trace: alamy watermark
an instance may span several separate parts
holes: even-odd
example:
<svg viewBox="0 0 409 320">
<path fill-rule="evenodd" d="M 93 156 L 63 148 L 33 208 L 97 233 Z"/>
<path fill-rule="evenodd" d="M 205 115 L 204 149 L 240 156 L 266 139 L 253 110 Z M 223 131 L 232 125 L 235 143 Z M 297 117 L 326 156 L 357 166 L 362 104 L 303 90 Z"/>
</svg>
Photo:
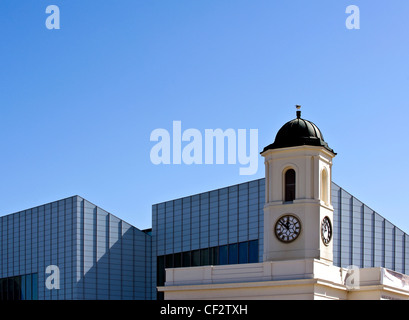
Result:
<svg viewBox="0 0 409 320">
<path fill-rule="evenodd" d="M 360 269 L 359 267 L 354 265 L 349 265 L 351 266 L 346 267 L 346 273 L 344 283 L 347 289 L 350 290 L 355 289 L 359 289 L 360 287 Z"/>
<path fill-rule="evenodd" d="M 232 165 L 239 163 L 245 166 L 239 169 L 239 175 L 253 175 L 257 173 L 259 156 L 258 145 L 258 129 L 249 129 L 249 141 L 247 145 L 247 129 L 241 129 L 235 130 L 230 128 L 225 130 L 219 129 L 204 129 L 204 136 L 198 129 L 190 128 L 182 131 L 182 121 L 173 121 L 173 130 L 171 135 L 168 130 L 161 128 L 156 129 L 151 132 L 150 141 L 158 142 L 152 148 L 150 152 L 150 159 L 153 164 L 158 165 L 163 164 L 167 165 L 172 164 L 179 165 L 183 163 L 189 165 L 195 164 L 198 165 L 224 164 L 227 156 L 227 164 Z M 225 152 L 227 146 L 227 153 Z"/>
<path fill-rule="evenodd" d="M 354 5 L 349 5 L 346 9 L 345 13 L 350 14 L 347 18 L 345 22 L 346 28 L 350 30 L 355 29 L 360 29 L 360 10 L 358 6 Z"/>
<path fill-rule="evenodd" d="M 60 271 L 58 266 L 54 265 L 51 265 L 47 266 L 45 271 L 46 275 L 48 275 L 45 281 L 45 287 L 50 290 L 56 289 L 56 290 L 60 289 Z"/>
<path fill-rule="evenodd" d="M 345 22 L 346 28 L 350 30 L 355 29 L 360 29 L 360 8 L 356 5 L 350 5 L 346 7 L 345 13 L 349 14 Z M 50 5 L 46 7 L 45 13 L 50 14 L 46 19 L 45 24 L 47 29 L 51 30 L 56 29 L 60 29 L 60 8 L 56 5 Z"/>
<path fill-rule="evenodd" d="M 45 11 L 47 14 L 51 14 L 46 18 L 45 24 L 47 29 L 51 30 L 54 29 L 60 29 L 60 10 L 58 6 L 56 5 L 51 5 L 47 6 Z"/>
</svg>

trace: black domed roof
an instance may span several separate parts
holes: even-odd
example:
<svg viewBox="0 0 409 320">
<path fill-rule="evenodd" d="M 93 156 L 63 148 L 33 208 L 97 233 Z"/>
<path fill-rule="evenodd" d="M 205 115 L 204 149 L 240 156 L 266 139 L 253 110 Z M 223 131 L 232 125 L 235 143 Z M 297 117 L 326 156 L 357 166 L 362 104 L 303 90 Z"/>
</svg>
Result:
<svg viewBox="0 0 409 320">
<path fill-rule="evenodd" d="M 336 154 L 328 145 L 324 140 L 324 138 L 319 128 L 312 122 L 301 118 L 301 112 L 297 110 L 297 118 L 290 121 L 283 125 L 277 134 L 274 143 L 271 144 L 264 148 L 263 152 L 264 152 L 270 149 L 274 149 L 307 145 L 316 146 L 320 146 L 335 154 Z"/>
</svg>

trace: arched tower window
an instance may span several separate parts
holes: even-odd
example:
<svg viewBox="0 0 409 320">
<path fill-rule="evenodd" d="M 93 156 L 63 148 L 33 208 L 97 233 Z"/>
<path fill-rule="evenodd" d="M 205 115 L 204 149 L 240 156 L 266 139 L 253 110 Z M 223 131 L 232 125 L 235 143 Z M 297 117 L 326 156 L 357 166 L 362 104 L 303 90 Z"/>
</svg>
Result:
<svg viewBox="0 0 409 320">
<path fill-rule="evenodd" d="M 284 186 L 285 187 L 284 192 L 284 200 L 287 201 L 293 201 L 295 198 L 295 193 L 296 187 L 295 189 L 296 184 L 296 182 L 295 184 L 296 178 L 295 171 L 292 169 L 288 169 L 285 173 L 285 178 L 284 176 L 285 181 Z"/>
<path fill-rule="evenodd" d="M 322 170 L 321 177 L 321 199 L 325 204 L 329 204 L 329 200 L 328 193 L 329 195 L 328 188 L 329 190 L 328 175 L 327 170 L 325 168 Z"/>
</svg>

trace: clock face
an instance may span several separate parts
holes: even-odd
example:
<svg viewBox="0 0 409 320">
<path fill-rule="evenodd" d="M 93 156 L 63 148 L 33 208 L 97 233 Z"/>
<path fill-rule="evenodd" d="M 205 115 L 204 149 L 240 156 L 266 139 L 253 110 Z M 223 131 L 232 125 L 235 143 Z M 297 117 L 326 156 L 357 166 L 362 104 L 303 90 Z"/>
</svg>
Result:
<svg viewBox="0 0 409 320">
<path fill-rule="evenodd" d="M 322 222 L 321 227 L 321 236 L 322 240 L 325 245 L 328 245 L 331 240 L 332 236 L 332 226 L 329 217 L 325 217 Z"/>
<path fill-rule="evenodd" d="M 283 242 L 288 243 L 294 241 L 299 235 L 301 231 L 301 224 L 297 217 L 296 217 L 292 215 L 284 215 L 278 219 L 275 225 L 275 234 L 278 239 Z"/>
</svg>

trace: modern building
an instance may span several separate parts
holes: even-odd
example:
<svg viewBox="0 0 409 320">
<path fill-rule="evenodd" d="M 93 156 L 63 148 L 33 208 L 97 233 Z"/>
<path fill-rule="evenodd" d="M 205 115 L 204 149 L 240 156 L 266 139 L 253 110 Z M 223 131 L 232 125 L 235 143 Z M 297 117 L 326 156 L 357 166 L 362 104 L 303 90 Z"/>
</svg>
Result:
<svg viewBox="0 0 409 320">
<path fill-rule="evenodd" d="M 152 299 L 156 297 L 155 274 L 152 270 L 151 235 L 138 229 L 78 196 L 67 198 L 12 214 L 0 217 L 0 299 L 52 299 Z"/>
<path fill-rule="evenodd" d="M 409 274 L 409 242 L 408 235 L 379 214 L 331 181 L 331 159 L 319 154 L 310 154 L 310 165 L 305 167 L 305 161 L 296 164 L 294 172 L 288 171 L 288 182 L 284 193 L 277 193 L 282 180 L 281 173 L 273 173 L 276 167 L 266 168 L 266 178 L 251 181 L 152 205 L 152 229 L 141 230 L 107 212 L 79 196 L 72 197 L 0 217 L 0 299 L 138 299 L 147 300 L 164 299 L 163 290 L 158 292 L 157 288 L 176 281 L 172 272 L 172 279 L 166 279 L 165 269 L 171 268 L 176 275 L 178 268 L 213 266 L 223 274 L 224 267 L 239 265 L 250 268 L 266 261 L 275 261 L 277 255 L 281 258 L 286 249 L 280 249 L 281 242 L 266 245 L 266 239 L 274 241 L 265 235 L 266 220 L 265 204 L 277 200 L 285 211 L 292 205 L 292 212 L 296 212 L 296 206 L 305 206 L 308 201 L 320 198 L 328 211 L 324 215 L 329 217 L 332 228 L 331 251 L 324 257 L 320 254 L 326 250 L 326 244 L 316 248 L 320 257 L 331 262 L 333 266 L 345 268 L 352 265 L 361 268 L 383 267 L 390 273 Z M 312 122 L 304 121 L 310 143 L 328 155 L 336 155 L 325 142 L 319 129 Z M 298 142 L 291 147 L 281 143 L 292 140 L 289 121 L 277 135 L 283 137 L 263 151 L 296 147 Z M 306 246 L 297 246 L 303 243 L 312 246 L 318 243 L 302 236 L 294 242 L 296 255 L 287 259 L 305 258 Z M 318 172 L 326 172 L 325 184 L 308 178 L 308 174 L 313 175 Z M 302 185 L 309 186 L 301 191 L 299 180 L 304 175 Z M 309 258 L 314 258 L 317 253 L 310 252 Z M 303 232 L 306 227 L 306 221 L 302 220 Z M 203 270 L 198 267 L 190 270 Z"/>
</svg>

